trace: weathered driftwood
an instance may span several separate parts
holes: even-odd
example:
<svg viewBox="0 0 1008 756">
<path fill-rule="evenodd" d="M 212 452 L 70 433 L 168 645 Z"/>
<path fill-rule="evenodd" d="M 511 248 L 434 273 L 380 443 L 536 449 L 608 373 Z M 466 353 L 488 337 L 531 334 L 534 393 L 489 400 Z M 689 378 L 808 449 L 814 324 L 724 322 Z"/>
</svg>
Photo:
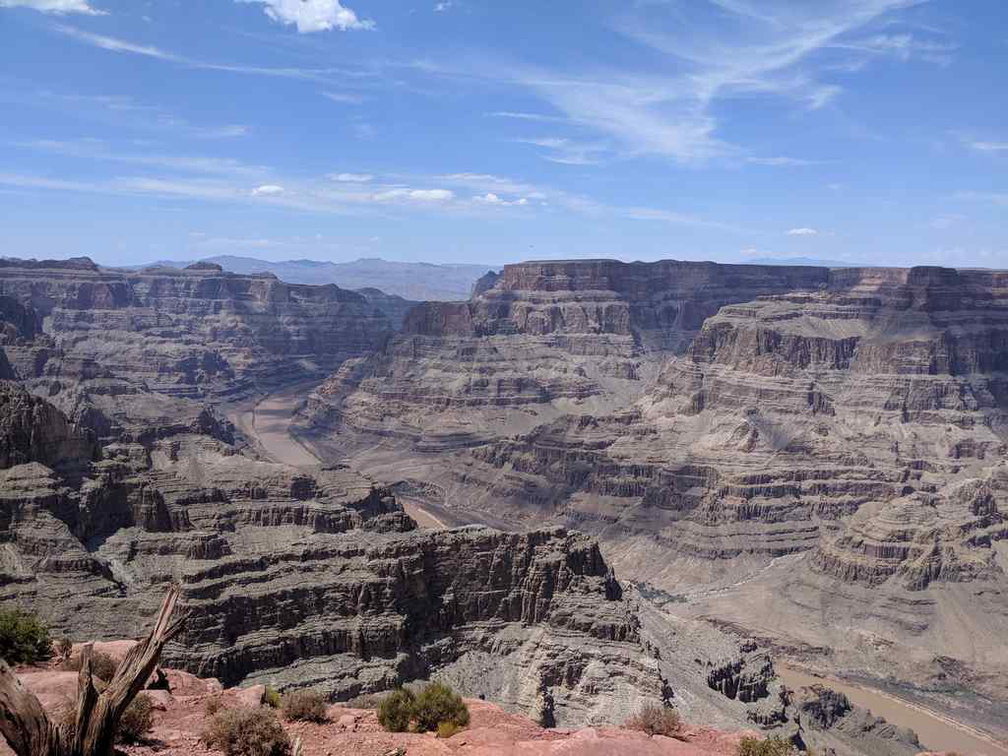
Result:
<svg viewBox="0 0 1008 756">
<path fill-rule="evenodd" d="M 185 616 L 172 621 L 180 590 L 173 585 L 165 596 L 155 624 L 147 638 L 139 642 L 130 650 L 105 690 L 99 694 L 93 683 L 91 667 L 92 648 L 90 644 L 82 648 L 75 725 L 60 725 L 50 720 L 36 697 L 28 691 L 5 662 L 0 661 L 0 733 L 18 756 L 110 756 L 120 720 L 125 710 L 144 686 L 154 670 L 165 644 L 178 635 L 184 628 Z"/>
</svg>

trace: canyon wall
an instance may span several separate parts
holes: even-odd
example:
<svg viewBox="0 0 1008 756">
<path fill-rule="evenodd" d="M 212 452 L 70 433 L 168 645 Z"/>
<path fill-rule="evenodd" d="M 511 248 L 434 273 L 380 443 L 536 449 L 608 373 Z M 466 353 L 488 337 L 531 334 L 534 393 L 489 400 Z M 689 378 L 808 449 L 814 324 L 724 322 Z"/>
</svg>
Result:
<svg viewBox="0 0 1008 756">
<path fill-rule="evenodd" d="M 608 260 L 510 265 L 466 303 L 433 304 L 414 310 L 383 352 L 348 362 L 313 396 L 302 418 L 305 439 L 457 518 L 518 528 L 553 522 L 595 533 L 621 574 L 659 593 L 688 596 L 689 610 L 665 600 L 669 610 L 707 616 L 774 638 L 784 649 L 819 649 L 819 662 L 830 668 L 899 669 L 905 682 L 952 687 L 942 657 L 961 665 L 958 680 L 1007 701 L 1008 659 L 996 639 L 1008 630 L 1006 563 L 1008 483 L 1005 466 L 1008 394 L 1008 273 L 937 268 L 875 269 L 768 268 L 687 263 L 622 264 Z"/>
</svg>

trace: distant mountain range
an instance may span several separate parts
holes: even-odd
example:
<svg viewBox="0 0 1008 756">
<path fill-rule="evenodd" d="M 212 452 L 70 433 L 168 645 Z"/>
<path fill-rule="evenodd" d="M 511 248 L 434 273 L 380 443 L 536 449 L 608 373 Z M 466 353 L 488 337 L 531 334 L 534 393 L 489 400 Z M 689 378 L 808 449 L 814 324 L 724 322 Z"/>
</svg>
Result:
<svg viewBox="0 0 1008 756">
<path fill-rule="evenodd" d="M 199 261 L 218 264 L 226 271 L 244 274 L 270 272 L 287 283 L 322 284 L 334 284 L 346 289 L 378 289 L 382 292 L 414 301 L 448 301 L 469 299 L 474 282 L 494 267 L 489 265 L 461 264 L 438 264 L 389 261 L 378 258 L 364 258 L 349 262 L 334 263 L 304 259 L 275 262 L 246 257 L 224 255 L 205 258 Z M 166 261 L 157 261 L 153 266 L 172 267 L 184 267 L 195 261 Z"/>
</svg>

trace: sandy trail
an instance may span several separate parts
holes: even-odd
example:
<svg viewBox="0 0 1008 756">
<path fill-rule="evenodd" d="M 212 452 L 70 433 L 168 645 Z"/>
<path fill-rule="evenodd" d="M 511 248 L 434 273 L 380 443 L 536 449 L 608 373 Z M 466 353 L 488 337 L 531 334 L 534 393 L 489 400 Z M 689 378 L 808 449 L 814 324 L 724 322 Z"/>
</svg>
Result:
<svg viewBox="0 0 1008 756">
<path fill-rule="evenodd" d="M 250 407 L 238 408 L 232 415 L 232 420 L 257 442 L 262 452 L 275 461 L 295 467 L 312 467 L 326 462 L 298 440 L 291 432 L 291 426 L 296 410 L 318 384 L 313 382 L 288 387 L 267 395 Z M 403 500 L 402 505 L 405 511 L 423 528 L 433 529 L 450 527 L 442 519 L 413 501 Z"/>
</svg>

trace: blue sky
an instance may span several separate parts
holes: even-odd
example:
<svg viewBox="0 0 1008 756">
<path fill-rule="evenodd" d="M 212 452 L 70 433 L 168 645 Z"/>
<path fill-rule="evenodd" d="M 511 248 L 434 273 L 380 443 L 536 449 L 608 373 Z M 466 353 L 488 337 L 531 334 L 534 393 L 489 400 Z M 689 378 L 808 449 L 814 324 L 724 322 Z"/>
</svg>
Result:
<svg viewBox="0 0 1008 756">
<path fill-rule="evenodd" d="M 494 264 L 532 258 L 709 259 L 728 262 L 761 257 L 808 257 L 870 264 L 1008 267 L 1008 106 L 1008 30 L 1001 0 L 392 0 L 0 0 L 0 254 L 15 256 L 90 256 L 109 265 L 236 254 L 277 260 L 295 258 L 347 260 L 359 257 Z"/>
</svg>

